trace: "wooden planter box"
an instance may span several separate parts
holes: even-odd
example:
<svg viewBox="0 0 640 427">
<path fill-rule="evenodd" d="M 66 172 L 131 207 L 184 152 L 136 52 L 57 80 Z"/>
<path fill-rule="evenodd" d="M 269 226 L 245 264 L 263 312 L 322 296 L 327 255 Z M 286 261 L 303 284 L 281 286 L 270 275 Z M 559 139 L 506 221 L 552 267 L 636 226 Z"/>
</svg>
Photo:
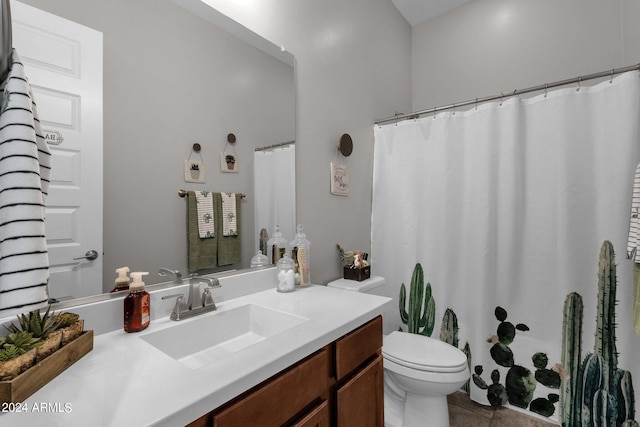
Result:
<svg viewBox="0 0 640 427">
<path fill-rule="evenodd" d="M 344 277 L 346 279 L 360 281 L 362 281 L 370 278 L 371 272 L 371 266 L 369 265 L 362 268 L 351 268 L 347 266 L 343 267 Z"/>
<path fill-rule="evenodd" d="M 22 402 L 93 349 L 93 330 L 84 331 L 80 336 L 79 336 L 30 368 L 11 380 L 4 381 L 0 381 L 0 403 L 16 402 Z"/>
</svg>

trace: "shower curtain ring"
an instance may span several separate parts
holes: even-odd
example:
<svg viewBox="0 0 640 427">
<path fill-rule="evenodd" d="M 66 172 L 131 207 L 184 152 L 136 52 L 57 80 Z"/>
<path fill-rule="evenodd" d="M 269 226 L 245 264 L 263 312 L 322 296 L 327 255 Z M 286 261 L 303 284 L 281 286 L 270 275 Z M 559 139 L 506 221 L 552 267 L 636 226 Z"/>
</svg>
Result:
<svg viewBox="0 0 640 427">
<path fill-rule="evenodd" d="M 612 83 L 614 74 L 614 68 L 611 69 L 610 79 L 609 83 Z"/>
<path fill-rule="evenodd" d="M 452 115 L 455 116 L 456 112 L 455 110 L 456 106 L 456 105 L 454 102 L 452 109 Z"/>
<path fill-rule="evenodd" d="M 546 99 L 548 92 L 548 84 L 545 83 L 544 96 Z"/>
<path fill-rule="evenodd" d="M 475 103 L 475 111 L 477 111 L 478 105 L 478 98 L 476 98 Z"/>
<path fill-rule="evenodd" d="M 581 87 L 581 83 L 582 77 L 578 77 L 577 84 L 577 86 L 576 91 L 579 92 Z"/>
<path fill-rule="evenodd" d="M 503 95 L 504 95 L 501 91 L 500 100 L 499 106 L 502 106 L 503 102 Z"/>
</svg>

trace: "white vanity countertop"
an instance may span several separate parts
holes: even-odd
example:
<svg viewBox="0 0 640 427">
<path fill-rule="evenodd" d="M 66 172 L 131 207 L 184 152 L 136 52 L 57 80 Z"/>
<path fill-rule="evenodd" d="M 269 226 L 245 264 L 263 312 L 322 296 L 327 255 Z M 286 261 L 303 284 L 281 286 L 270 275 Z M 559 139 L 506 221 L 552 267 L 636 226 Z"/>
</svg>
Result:
<svg viewBox="0 0 640 427">
<path fill-rule="evenodd" d="M 178 426 L 187 424 L 328 344 L 387 310 L 392 299 L 314 285 L 284 294 L 272 289 L 217 303 L 219 310 L 175 323 L 167 318 L 153 321 L 144 332 L 128 334 L 121 330 L 98 335 L 94 340 L 94 349 L 16 408 L 0 407 L 0 425 L 7 426 L 139 426 Z M 248 303 L 255 304 L 304 317 L 308 320 L 293 328 L 199 369 L 191 369 L 144 341 L 140 336 L 179 324 L 183 324 L 204 316 L 210 316 Z M 35 412 L 42 407 L 43 412 Z"/>
</svg>

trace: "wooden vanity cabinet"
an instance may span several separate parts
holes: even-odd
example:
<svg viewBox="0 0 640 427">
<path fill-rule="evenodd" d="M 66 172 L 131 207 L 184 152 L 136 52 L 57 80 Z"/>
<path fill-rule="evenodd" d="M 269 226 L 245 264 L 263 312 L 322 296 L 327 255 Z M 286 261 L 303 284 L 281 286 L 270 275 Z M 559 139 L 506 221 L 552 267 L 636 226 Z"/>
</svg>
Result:
<svg viewBox="0 0 640 427">
<path fill-rule="evenodd" d="M 329 404 L 327 400 L 323 401 L 318 405 L 309 412 L 301 419 L 293 424 L 292 423 L 292 427 L 331 427 Z"/>
<path fill-rule="evenodd" d="M 381 353 L 382 343 L 382 317 L 378 317 L 334 342 L 335 351 L 336 383 L 332 386 L 333 414 L 333 425 L 340 427 L 383 427 L 384 423 L 383 366 L 383 361 Z"/>
<path fill-rule="evenodd" d="M 187 427 L 247 427 L 251 426 L 270 427 L 290 426 L 295 427 L 360 427 L 383 427 L 383 369 L 381 353 L 382 341 L 382 317 L 377 317 L 280 373 L 260 384 L 219 408 L 191 423 Z"/>
</svg>

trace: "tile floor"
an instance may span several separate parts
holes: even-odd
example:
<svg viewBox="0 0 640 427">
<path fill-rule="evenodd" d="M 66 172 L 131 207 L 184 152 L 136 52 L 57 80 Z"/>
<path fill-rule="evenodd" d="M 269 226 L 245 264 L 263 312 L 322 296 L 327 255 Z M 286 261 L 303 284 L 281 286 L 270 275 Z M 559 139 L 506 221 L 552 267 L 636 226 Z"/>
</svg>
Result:
<svg viewBox="0 0 640 427">
<path fill-rule="evenodd" d="M 470 400 L 467 394 L 460 391 L 448 396 L 450 423 L 450 427 L 548 427 L 557 426 L 557 424 L 546 421 L 533 416 L 529 416 L 523 413 L 503 407 L 495 408 L 488 406 L 484 406 Z"/>
</svg>

